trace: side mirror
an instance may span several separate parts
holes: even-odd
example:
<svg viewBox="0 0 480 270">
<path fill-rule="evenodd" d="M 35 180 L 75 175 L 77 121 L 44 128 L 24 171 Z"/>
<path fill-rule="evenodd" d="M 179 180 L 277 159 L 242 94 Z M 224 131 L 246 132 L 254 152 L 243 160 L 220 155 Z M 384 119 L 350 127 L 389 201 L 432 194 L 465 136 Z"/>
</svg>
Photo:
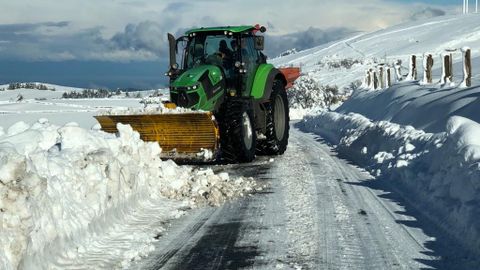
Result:
<svg viewBox="0 0 480 270">
<path fill-rule="evenodd" d="M 260 50 L 258 51 L 264 50 L 264 36 L 255 36 L 255 45 L 254 45 L 256 50 Z"/>
<path fill-rule="evenodd" d="M 167 38 L 168 36 L 169 46 L 169 62 L 170 68 L 173 68 L 173 65 L 176 64 L 176 60 L 177 44 L 175 38 L 172 34 L 168 33 Z"/>
</svg>

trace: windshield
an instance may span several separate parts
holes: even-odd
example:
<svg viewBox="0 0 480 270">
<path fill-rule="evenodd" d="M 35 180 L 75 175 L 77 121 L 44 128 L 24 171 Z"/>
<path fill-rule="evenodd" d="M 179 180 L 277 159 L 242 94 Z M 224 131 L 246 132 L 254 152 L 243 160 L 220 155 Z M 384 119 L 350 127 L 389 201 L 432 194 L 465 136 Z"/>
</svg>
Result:
<svg viewBox="0 0 480 270">
<path fill-rule="evenodd" d="M 197 35 L 190 40 L 186 48 L 185 69 L 193 68 L 202 64 L 211 64 L 220 66 L 224 66 L 225 62 L 233 59 L 233 53 L 232 46 L 235 42 L 234 41 L 235 39 L 230 36 L 220 35 Z"/>
</svg>

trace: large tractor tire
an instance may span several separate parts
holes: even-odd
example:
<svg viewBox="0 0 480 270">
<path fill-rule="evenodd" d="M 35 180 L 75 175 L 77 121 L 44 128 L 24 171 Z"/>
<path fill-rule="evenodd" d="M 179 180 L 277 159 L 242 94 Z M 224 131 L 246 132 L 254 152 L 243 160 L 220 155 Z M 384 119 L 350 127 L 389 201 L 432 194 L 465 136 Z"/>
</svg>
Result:
<svg viewBox="0 0 480 270">
<path fill-rule="evenodd" d="M 280 81 L 276 80 L 273 85 L 272 92 L 268 103 L 265 104 L 266 112 L 266 131 L 264 140 L 258 141 L 257 146 L 257 153 L 265 155 L 280 155 L 285 152 L 288 144 L 289 132 L 289 120 L 290 122 L 289 113 L 288 100 L 284 84 Z"/>
<path fill-rule="evenodd" d="M 243 100 L 229 100 L 225 102 L 221 117 L 219 118 L 220 126 L 221 150 L 223 160 L 229 162 L 250 162 L 255 158 L 256 140 L 253 112 L 252 107 L 250 102 Z"/>
</svg>

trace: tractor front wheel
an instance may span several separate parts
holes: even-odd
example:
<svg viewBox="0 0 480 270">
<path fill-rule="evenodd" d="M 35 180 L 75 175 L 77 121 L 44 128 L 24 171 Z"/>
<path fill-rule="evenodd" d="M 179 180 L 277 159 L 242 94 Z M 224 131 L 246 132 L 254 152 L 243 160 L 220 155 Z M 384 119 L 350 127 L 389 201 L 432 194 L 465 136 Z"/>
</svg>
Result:
<svg viewBox="0 0 480 270">
<path fill-rule="evenodd" d="M 256 140 L 253 112 L 250 102 L 243 100 L 230 100 L 225 102 L 223 110 L 223 114 L 220 120 L 220 131 L 222 156 L 225 161 L 232 162 L 250 162 L 255 158 Z"/>
<path fill-rule="evenodd" d="M 285 88 L 282 82 L 277 80 L 274 83 L 271 95 L 268 103 L 265 104 L 266 114 L 266 128 L 265 139 L 261 141 L 258 141 L 257 147 L 257 151 L 259 154 L 272 155 L 280 155 L 285 152 L 288 144 L 289 132 L 289 111 L 287 95 Z"/>
</svg>

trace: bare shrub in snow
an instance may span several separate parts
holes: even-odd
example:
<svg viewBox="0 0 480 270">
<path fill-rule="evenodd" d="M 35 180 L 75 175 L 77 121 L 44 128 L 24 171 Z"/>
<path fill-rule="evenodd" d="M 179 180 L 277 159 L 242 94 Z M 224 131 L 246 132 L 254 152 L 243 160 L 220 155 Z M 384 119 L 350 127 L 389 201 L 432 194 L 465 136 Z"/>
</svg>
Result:
<svg viewBox="0 0 480 270">
<path fill-rule="evenodd" d="M 350 58 L 345 58 L 343 59 L 329 59 L 321 60 L 316 63 L 317 66 L 324 67 L 326 66 L 330 69 L 339 69 L 343 68 L 347 69 L 351 69 L 354 65 L 359 64 L 363 64 L 363 60 Z"/>
<path fill-rule="evenodd" d="M 157 89 L 151 94 L 146 97 L 143 97 L 140 103 L 145 105 L 145 106 L 149 104 L 162 104 L 163 102 L 168 100 L 168 97 L 167 97 Z"/>
<path fill-rule="evenodd" d="M 343 99 L 344 95 L 339 93 L 338 86 L 323 85 L 319 85 L 313 78 L 307 75 L 301 77 L 297 80 L 292 88 L 287 91 L 290 107 L 296 109 L 306 109 L 310 108 L 319 107 L 326 108 L 333 104 L 337 103 Z"/>
<path fill-rule="evenodd" d="M 354 91 L 358 89 L 362 85 L 362 81 L 361 80 L 358 80 L 351 82 L 348 87 L 345 88 L 345 90 Z"/>
<path fill-rule="evenodd" d="M 341 68 L 350 69 L 356 64 L 362 63 L 361 61 L 356 59 L 346 58 L 347 59 L 342 59 L 338 61 L 329 62 L 328 64 L 330 68 Z"/>
<path fill-rule="evenodd" d="M 9 90 L 22 89 L 22 88 L 27 89 L 48 90 L 56 91 L 55 90 L 55 88 L 49 88 L 45 85 L 40 83 L 21 83 L 15 82 L 17 83 L 10 83 L 7 89 Z"/>
<path fill-rule="evenodd" d="M 10 83 L 7 89 L 9 90 L 13 90 L 21 88 L 21 84 L 19 83 Z"/>
<path fill-rule="evenodd" d="M 81 92 L 75 92 L 77 91 L 70 92 L 66 92 L 62 94 L 62 98 L 78 99 L 83 98 L 108 98 L 112 96 L 112 92 L 108 90 L 104 89 L 85 89 Z"/>
<path fill-rule="evenodd" d="M 296 48 L 294 48 L 283 52 L 278 56 L 281 57 L 289 55 L 296 54 L 297 52 Z"/>
</svg>

